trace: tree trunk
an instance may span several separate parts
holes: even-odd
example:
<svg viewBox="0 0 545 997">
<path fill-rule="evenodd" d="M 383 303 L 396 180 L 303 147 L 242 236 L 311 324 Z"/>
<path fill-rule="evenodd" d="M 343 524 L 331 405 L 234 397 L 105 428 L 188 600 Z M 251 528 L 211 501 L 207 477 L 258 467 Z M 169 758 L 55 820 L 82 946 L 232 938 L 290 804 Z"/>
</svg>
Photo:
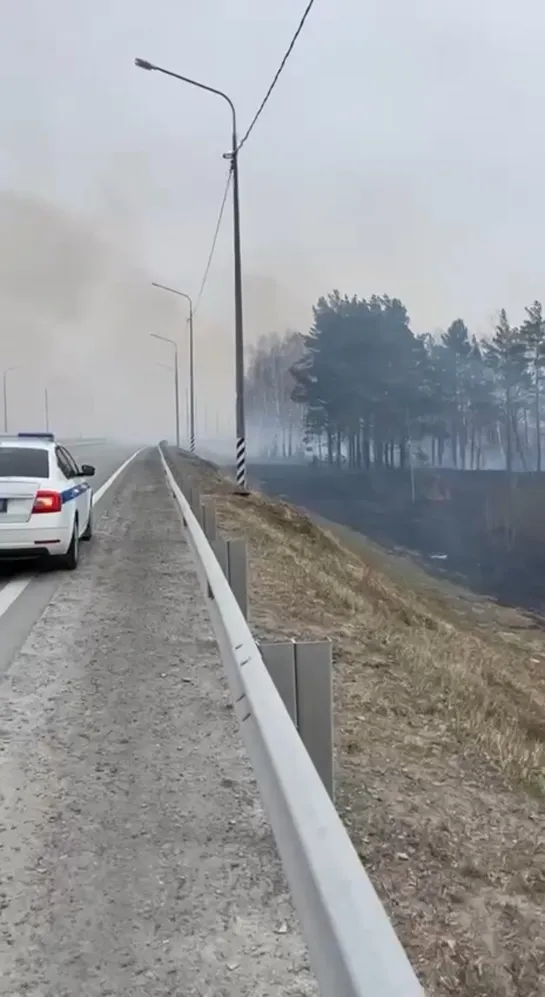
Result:
<svg viewBox="0 0 545 997">
<path fill-rule="evenodd" d="M 375 429 L 373 443 L 374 465 L 380 468 L 383 466 L 384 451 L 382 442 L 379 437 L 375 426 Z"/>
<path fill-rule="evenodd" d="M 506 418 L 505 422 L 506 440 L 506 471 L 511 474 L 512 471 L 513 458 L 512 419 L 512 407 L 510 390 L 506 389 Z"/>
<path fill-rule="evenodd" d="M 473 419 L 471 424 L 470 443 L 470 469 L 474 470 L 475 457 L 476 437 L 476 433 L 475 424 Z"/>
<path fill-rule="evenodd" d="M 348 437 L 348 463 L 350 468 L 354 469 L 356 465 L 356 444 L 355 435 L 351 430 Z"/>
<path fill-rule="evenodd" d="M 328 424 L 327 431 L 327 446 L 328 460 L 328 464 L 332 465 L 334 463 L 333 444 L 333 437 L 332 430 Z"/>
<path fill-rule="evenodd" d="M 481 470 L 482 450 L 482 430 L 483 429 L 479 428 L 477 440 L 476 455 L 476 470 Z"/>
<path fill-rule="evenodd" d="M 369 430 L 367 424 L 365 424 L 363 430 L 363 439 L 362 443 L 363 453 L 363 463 L 364 467 L 367 472 L 371 469 L 371 448 L 370 443 Z"/>
<path fill-rule="evenodd" d="M 542 459 L 541 458 L 541 434 L 540 411 L 540 379 L 539 362 L 536 357 L 536 379 L 535 402 L 536 441 L 536 471 L 541 472 Z"/>
<path fill-rule="evenodd" d="M 460 458 L 460 465 L 462 470 L 466 469 L 467 436 L 467 423 L 465 413 L 462 413 L 462 416 L 460 424 L 459 440 Z"/>
<path fill-rule="evenodd" d="M 512 415 L 512 430 L 515 447 L 520 459 L 522 470 L 527 472 L 527 464 L 517 425 L 517 424 L 514 412 Z"/>
</svg>

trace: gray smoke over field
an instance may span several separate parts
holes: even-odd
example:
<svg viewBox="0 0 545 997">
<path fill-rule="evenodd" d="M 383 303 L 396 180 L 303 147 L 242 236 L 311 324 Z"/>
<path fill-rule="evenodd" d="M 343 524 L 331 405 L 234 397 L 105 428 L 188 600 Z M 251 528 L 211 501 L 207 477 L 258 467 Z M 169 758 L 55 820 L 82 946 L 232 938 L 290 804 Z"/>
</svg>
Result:
<svg viewBox="0 0 545 997">
<path fill-rule="evenodd" d="M 44 392 L 48 388 L 52 428 L 61 433 L 128 435 L 135 439 L 156 437 L 165 423 L 165 405 L 155 412 L 149 403 L 150 393 L 156 402 L 167 393 L 159 388 L 166 375 L 154 362 L 148 334 L 158 326 L 168 334 L 173 325 L 173 305 L 167 300 L 157 301 L 129 257 L 124 259 L 117 249 L 101 239 L 81 217 L 28 195 L 5 191 L 0 196 L 0 302 L 3 332 L 2 368 L 14 367 L 8 372 L 10 430 L 22 425 L 43 427 Z"/>
<path fill-rule="evenodd" d="M 63 432 L 77 412 L 83 431 L 147 438 L 173 434 L 173 409 L 170 347 L 149 338 L 152 330 L 180 341 L 183 424 L 185 420 L 187 338 L 183 303 L 149 288 L 154 279 L 197 295 L 223 191 L 230 126 L 228 109 L 219 99 L 133 67 L 134 56 L 142 56 L 226 90 L 236 102 L 241 131 L 251 118 L 274 73 L 300 12 L 292 1 L 206 0 L 193 5 L 127 0 L 89 5 L 81 0 L 1 0 L 0 283 L 2 368 L 20 365 L 8 375 L 12 421 L 27 425 L 43 418 L 43 391 L 49 386 L 52 422 Z M 540 0 L 499 0 L 492 8 L 465 0 L 443 5 L 431 0 L 382 0 L 363 5 L 357 0 L 318 1 L 297 47 L 240 159 L 246 339 L 250 345 L 269 330 L 309 329 L 312 303 L 335 286 L 364 296 L 385 291 L 404 299 L 417 332 L 447 325 L 460 314 L 476 334 L 489 333 L 489 316 L 503 305 L 516 316 L 524 302 L 543 295 L 542 136 L 538 125 L 545 92 L 540 42 L 545 16 Z M 217 425 L 231 446 L 234 408 L 231 215 L 228 207 L 196 325 L 199 430 L 213 436 Z"/>
<path fill-rule="evenodd" d="M 173 429 L 173 351 L 168 343 L 153 341 L 151 334 L 157 333 L 179 343 L 182 392 L 182 435 L 186 430 L 185 393 L 188 341 L 185 308 L 176 297 L 160 293 L 151 286 L 151 274 L 137 267 L 133 257 L 115 242 L 100 234 L 100 221 L 94 228 L 88 219 L 27 194 L 0 191 L 0 303 L 4 331 L 2 369 L 9 369 L 10 429 L 27 423 L 42 426 L 44 389 L 48 387 L 53 427 L 60 433 L 74 433 L 73 418 L 77 418 L 77 432 L 154 439 Z M 207 325 L 197 344 L 198 359 L 205 355 L 207 338 L 216 348 L 207 358 L 207 385 L 201 376 L 197 403 L 201 434 L 222 441 L 226 436 L 221 387 L 222 368 L 232 363 L 232 321 L 230 315 L 223 328 Z M 273 279 L 247 279 L 246 313 L 253 329 L 260 329 L 259 316 L 265 311 L 272 321 L 278 321 L 280 313 Z M 218 377 L 219 398 L 214 405 L 213 373 Z M 221 289 L 228 300 L 230 286 Z M 196 334 L 202 333 L 196 318 Z"/>
</svg>

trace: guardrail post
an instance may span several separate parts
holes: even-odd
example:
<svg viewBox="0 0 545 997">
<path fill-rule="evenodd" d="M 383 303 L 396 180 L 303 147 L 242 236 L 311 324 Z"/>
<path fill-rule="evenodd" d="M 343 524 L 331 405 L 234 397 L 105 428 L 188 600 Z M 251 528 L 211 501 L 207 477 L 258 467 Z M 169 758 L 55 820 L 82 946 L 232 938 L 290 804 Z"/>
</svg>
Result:
<svg viewBox="0 0 545 997">
<path fill-rule="evenodd" d="M 239 538 L 227 539 L 227 578 L 234 595 L 246 620 L 248 616 L 247 573 L 247 559 L 246 544 L 244 540 Z"/>
<path fill-rule="evenodd" d="M 226 578 L 228 577 L 228 564 L 227 543 L 223 537 L 216 533 L 215 538 L 210 543 L 211 546 L 217 560 Z M 214 594 L 209 583 L 207 583 L 207 593 L 209 598 L 214 599 Z"/>
<path fill-rule="evenodd" d="M 302 641 L 295 643 L 295 679 L 297 695 L 297 712 L 299 733 L 313 763 L 330 797 L 334 798 L 332 678 L 332 650 L 330 641 Z"/>
<path fill-rule="evenodd" d="M 270 676 L 294 724 L 325 787 L 333 800 L 334 793 L 332 665 L 330 641 L 306 642 L 293 641 L 261 642 L 259 648 Z"/>
<path fill-rule="evenodd" d="M 190 494 L 190 488 L 186 486 L 185 476 L 180 470 L 178 473 L 178 484 L 180 489 L 191 505 Z M 183 511 L 183 509 L 181 509 L 182 520 L 184 527 L 188 528 L 187 527 L 187 521 Z"/>
<path fill-rule="evenodd" d="M 201 502 L 201 512 L 203 529 L 209 543 L 213 547 L 215 541 L 217 536 L 217 531 L 216 510 L 212 500 L 207 499 L 202 501 Z"/>
<path fill-rule="evenodd" d="M 228 581 L 228 568 L 227 545 L 226 540 L 218 534 L 217 534 L 215 539 L 211 545 L 217 560 L 225 576 Z"/>
<path fill-rule="evenodd" d="M 275 686 L 294 724 L 298 727 L 296 677 L 295 668 L 295 642 L 292 640 L 283 642 L 263 642 L 258 645 L 268 671 Z"/>
<path fill-rule="evenodd" d="M 189 502 L 192 510 L 200 525 L 202 525 L 200 501 L 200 491 L 194 486 L 189 487 Z"/>
</svg>

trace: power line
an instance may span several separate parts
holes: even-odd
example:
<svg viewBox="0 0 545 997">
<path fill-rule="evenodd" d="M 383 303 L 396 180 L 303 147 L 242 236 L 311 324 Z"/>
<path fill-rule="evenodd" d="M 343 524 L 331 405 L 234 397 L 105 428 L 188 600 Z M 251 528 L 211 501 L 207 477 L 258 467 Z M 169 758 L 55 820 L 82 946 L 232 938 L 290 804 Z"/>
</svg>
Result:
<svg viewBox="0 0 545 997">
<path fill-rule="evenodd" d="M 307 19 L 314 4 L 315 0 L 308 0 L 307 6 L 292 39 L 276 73 L 244 136 L 238 145 L 237 152 L 243 147 L 258 120 L 268 101 L 289 58 L 301 33 Z"/>
<path fill-rule="evenodd" d="M 235 150 L 237 154 L 246 142 L 265 107 L 292 52 L 301 33 L 307 19 L 314 4 L 315 0 L 309 0 L 300 21 L 275 75 L 245 134 Z M 202 298 L 208 278 L 215 251 L 232 177 L 232 165 L 228 173 L 226 184 L 217 220 L 211 247 L 202 281 L 193 311 L 194 316 Z"/>
<path fill-rule="evenodd" d="M 195 315 L 201 301 L 207 281 L 215 251 L 218 237 L 226 204 L 227 198 L 232 176 L 232 167 L 228 170 L 227 180 L 218 215 L 212 243 L 204 273 L 194 307 L 193 314 Z"/>
</svg>

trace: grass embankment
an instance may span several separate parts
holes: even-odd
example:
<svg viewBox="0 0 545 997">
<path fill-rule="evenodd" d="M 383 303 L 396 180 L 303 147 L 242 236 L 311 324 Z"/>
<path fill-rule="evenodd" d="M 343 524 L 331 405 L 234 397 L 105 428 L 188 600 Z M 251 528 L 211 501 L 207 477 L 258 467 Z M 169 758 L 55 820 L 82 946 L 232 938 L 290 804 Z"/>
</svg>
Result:
<svg viewBox="0 0 545 997">
<path fill-rule="evenodd" d="M 429 995 L 467 997 L 539 997 L 545 990 L 545 634 L 523 615 L 471 597 L 344 531 L 342 540 L 290 506 L 255 493 L 244 499 L 232 494 L 232 485 L 211 465 L 183 460 L 183 470 L 205 494 L 215 494 L 219 527 L 225 535 L 244 536 L 249 543 L 251 626 L 257 638 L 330 637 L 334 644 L 338 809 Z"/>
</svg>

